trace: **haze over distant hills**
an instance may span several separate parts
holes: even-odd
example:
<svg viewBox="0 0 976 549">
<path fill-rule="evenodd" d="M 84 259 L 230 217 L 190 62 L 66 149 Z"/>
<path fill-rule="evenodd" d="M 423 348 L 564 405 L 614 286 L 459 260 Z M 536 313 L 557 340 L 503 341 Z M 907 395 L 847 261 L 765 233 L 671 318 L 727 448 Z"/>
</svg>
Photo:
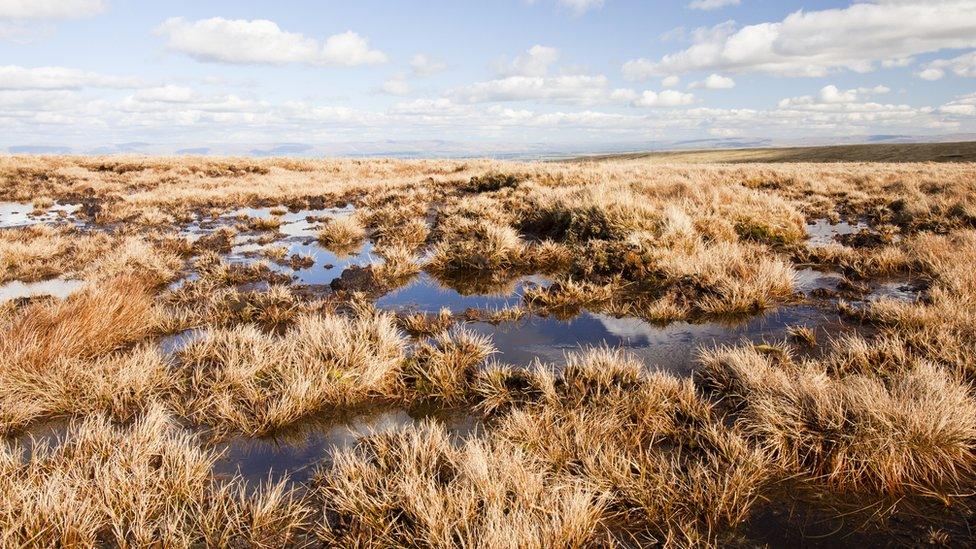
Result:
<svg viewBox="0 0 976 549">
<path fill-rule="evenodd" d="M 397 158 L 464 157 L 488 157 L 518 159 L 543 159 L 639 152 L 709 149 L 727 149 L 845 145 L 863 143 L 938 143 L 976 141 L 976 134 L 951 134 L 938 136 L 886 135 L 859 136 L 847 138 L 776 139 L 762 138 L 719 138 L 687 140 L 609 143 L 604 145 L 564 143 L 478 143 L 442 140 L 398 141 L 394 140 L 327 143 L 323 144 L 299 143 L 225 144 L 227 143 L 175 144 L 133 142 L 82 148 L 51 144 L 20 145 L 8 147 L 5 152 L 9 154 L 54 154 L 109 155 L 139 154 L 152 155 L 194 155 L 264 157 L 279 156 L 306 157 L 393 157 Z"/>
</svg>

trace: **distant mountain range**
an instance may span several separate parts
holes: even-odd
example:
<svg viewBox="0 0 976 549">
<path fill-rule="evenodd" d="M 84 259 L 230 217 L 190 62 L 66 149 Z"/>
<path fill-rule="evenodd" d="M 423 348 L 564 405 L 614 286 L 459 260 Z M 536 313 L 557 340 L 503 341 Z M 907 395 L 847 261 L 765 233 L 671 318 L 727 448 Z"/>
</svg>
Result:
<svg viewBox="0 0 976 549">
<path fill-rule="evenodd" d="M 99 155 L 134 154 L 157 155 L 197 155 L 266 157 L 273 156 L 317 157 L 384 157 L 407 158 L 445 157 L 450 158 L 477 157 L 492 157 L 502 159 L 550 159 L 575 157 L 585 155 L 657 151 L 676 151 L 698 149 L 728 149 L 770 147 L 793 147 L 871 143 L 926 143 L 976 141 L 976 134 L 950 134 L 941 136 L 878 135 L 826 138 L 771 139 L 767 138 L 721 138 L 686 140 L 666 140 L 639 142 L 621 142 L 606 144 L 562 143 L 530 143 L 522 144 L 482 142 L 460 142 L 437 140 L 345 142 L 320 144 L 306 143 L 265 143 L 243 144 L 203 143 L 190 146 L 158 143 L 132 142 L 87 148 L 48 144 L 21 145 L 6 147 L 8 154 L 66 154 Z"/>
</svg>

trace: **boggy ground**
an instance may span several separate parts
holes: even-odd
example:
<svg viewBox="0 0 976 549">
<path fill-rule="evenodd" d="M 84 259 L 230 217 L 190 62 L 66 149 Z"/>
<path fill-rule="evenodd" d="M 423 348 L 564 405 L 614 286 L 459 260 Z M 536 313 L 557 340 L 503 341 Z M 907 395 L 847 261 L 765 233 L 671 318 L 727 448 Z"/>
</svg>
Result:
<svg viewBox="0 0 976 549">
<path fill-rule="evenodd" d="M 619 546 L 971 545 L 976 480 L 976 167 L 970 164 L 839 164 L 653 165 L 640 159 L 528 164 L 481 161 L 294 160 L 5 157 L 0 169 L 0 546 L 427 546 L 516 547 Z"/>
</svg>

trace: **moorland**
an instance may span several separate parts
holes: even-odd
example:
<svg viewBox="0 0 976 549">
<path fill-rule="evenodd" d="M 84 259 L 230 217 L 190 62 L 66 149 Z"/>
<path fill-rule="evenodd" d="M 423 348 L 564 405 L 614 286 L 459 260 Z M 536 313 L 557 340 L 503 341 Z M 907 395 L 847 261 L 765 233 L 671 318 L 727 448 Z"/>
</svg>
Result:
<svg viewBox="0 0 976 549">
<path fill-rule="evenodd" d="M 971 545 L 976 478 L 976 164 L 955 162 L 693 162 L 639 156 L 528 163 L 481 160 L 292 159 L 11 156 L 0 159 L 0 544 L 6 547 L 175 546 L 566 547 L 619 546 Z"/>
</svg>

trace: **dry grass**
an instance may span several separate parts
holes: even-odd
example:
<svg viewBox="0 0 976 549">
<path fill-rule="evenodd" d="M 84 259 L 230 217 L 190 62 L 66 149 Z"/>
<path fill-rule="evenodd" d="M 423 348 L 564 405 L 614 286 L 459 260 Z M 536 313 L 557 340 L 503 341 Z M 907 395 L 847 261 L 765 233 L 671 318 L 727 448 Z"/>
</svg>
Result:
<svg viewBox="0 0 976 549">
<path fill-rule="evenodd" d="M 0 433 L 19 428 L 41 417 L 97 411 L 113 411 L 124 417 L 133 412 L 130 408 L 144 406 L 150 397 L 171 384 L 166 367 L 152 349 L 141 349 L 125 355 L 105 356 L 132 342 L 142 339 L 154 329 L 158 318 L 151 297 L 140 280 L 131 278 L 116 278 L 103 284 L 93 285 L 65 300 L 31 305 L 13 316 L 4 326 L 0 338 Z"/>
<path fill-rule="evenodd" d="M 445 331 L 430 339 L 422 342 L 416 347 L 413 358 L 406 367 L 405 378 L 410 389 L 420 398 L 433 399 L 447 403 L 455 403 L 467 397 L 470 383 L 477 369 L 495 350 L 489 339 L 463 328 L 452 331 Z"/>
<path fill-rule="evenodd" d="M 853 374 L 837 378 L 828 374 L 824 367 L 813 363 L 793 364 L 790 359 L 779 360 L 750 348 L 725 348 L 703 353 L 705 383 L 732 398 L 742 409 L 737 418 L 742 428 L 773 452 L 781 466 L 839 490 L 876 492 L 887 495 L 932 494 L 946 498 L 958 493 L 962 484 L 970 479 L 976 465 L 976 403 L 967 386 L 930 363 L 919 362 L 879 379 L 877 375 Z"/>
<path fill-rule="evenodd" d="M 143 417 L 127 428 L 119 428 L 96 416 L 71 427 L 64 442 L 56 448 L 40 444 L 26 458 L 19 449 L 0 445 L 0 541 L 4 546 L 58 547 L 129 546 L 146 547 L 158 545 L 173 547 L 245 545 L 255 547 L 280 546 L 296 542 L 311 513 L 283 483 L 264 486 L 252 492 L 237 480 L 218 484 L 209 473 L 218 455 L 200 449 L 191 436 L 177 427 L 162 407 L 152 406 Z"/>
<path fill-rule="evenodd" d="M 366 231 L 355 216 L 346 216 L 331 219 L 317 234 L 319 242 L 337 252 L 349 251 L 361 245 L 366 236 Z"/>
<path fill-rule="evenodd" d="M 85 202 L 60 224 L 0 230 L 0 283 L 76 276 L 86 288 L 66 299 L 30 298 L 0 305 L 0 546 L 302 546 L 724 546 L 762 543 L 747 537 L 771 508 L 810 507 L 830 519 L 847 516 L 836 500 L 917 526 L 922 516 L 904 511 L 922 500 L 965 518 L 968 493 L 976 489 L 976 406 L 971 385 L 976 379 L 976 168 L 968 164 L 663 164 L 644 159 L 549 163 L 454 161 L 0 157 L 0 199 L 31 200 L 38 207 Z M 494 343 L 461 321 L 513 323 L 528 315 L 575 316 L 586 310 L 656 322 L 710 322 L 703 334 L 768 309 L 798 305 L 846 314 L 843 334 L 831 336 L 831 326 L 795 325 L 774 342 L 716 348 L 707 340 L 692 380 L 649 370 L 644 362 L 617 350 L 599 348 L 570 355 L 564 364 L 496 364 Z M 217 478 L 210 444 L 222 438 L 270 435 L 379 403 L 420 409 L 448 407 L 481 419 L 476 432 L 453 436 L 434 421 L 370 437 L 334 456 L 307 455 L 323 465 L 305 491 Z M 376 288 L 295 283 L 311 258 L 287 254 L 282 214 L 348 206 L 354 213 L 308 218 L 320 244 L 342 255 L 370 243 L 379 259 L 367 269 Z M 422 271 L 461 294 L 509 297 L 529 274 L 547 281 L 524 290 L 524 306 L 422 314 L 376 312 L 371 300 Z M 61 417 L 75 418 L 64 442 L 23 453 L 10 447 L 13 434 Z M 805 224 L 823 218 L 864 223 L 869 228 L 825 246 L 810 246 Z M 811 266 L 845 275 L 839 293 L 799 293 L 797 270 Z M 922 292 L 918 299 L 866 299 L 879 277 L 909 281 Z M 161 336 L 192 328 L 203 335 L 171 356 L 158 350 Z M 973 540 L 946 522 L 932 538 L 964 546 Z M 872 532 L 896 539 L 895 521 L 871 520 Z M 273 208 L 268 219 L 227 214 L 244 208 Z M 264 246 L 260 254 L 229 255 L 242 242 Z M 510 337 L 536 337 L 532 317 Z M 215 440 L 199 441 L 178 425 L 189 425 Z"/>
<path fill-rule="evenodd" d="M 515 445 L 469 440 L 457 448 L 442 429 L 435 424 L 427 424 L 418 428 L 396 434 L 371 437 L 360 449 L 338 453 L 334 468 L 320 476 L 315 484 L 316 493 L 324 504 L 317 535 L 329 545 L 385 547 L 421 545 L 435 547 L 582 547 L 604 539 L 600 522 L 606 503 L 601 495 L 585 485 L 556 478 Z"/>
<path fill-rule="evenodd" d="M 224 432 L 236 430 L 251 435 L 262 435 L 287 426 L 316 411 L 357 405 L 371 398 L 397 394 L 397 374 L 403 359 L 403 343 L 390 316 L 382 313 L 353 319 L 334 316 L 302 316 L 281 336 L 267 335 L 248 325 L 227 329 L 213 329 L 179 353 L 180 362 L 190 369 L 186 408 L 189 417 L 198 422 L 211 425 Z"/>
</svg>

